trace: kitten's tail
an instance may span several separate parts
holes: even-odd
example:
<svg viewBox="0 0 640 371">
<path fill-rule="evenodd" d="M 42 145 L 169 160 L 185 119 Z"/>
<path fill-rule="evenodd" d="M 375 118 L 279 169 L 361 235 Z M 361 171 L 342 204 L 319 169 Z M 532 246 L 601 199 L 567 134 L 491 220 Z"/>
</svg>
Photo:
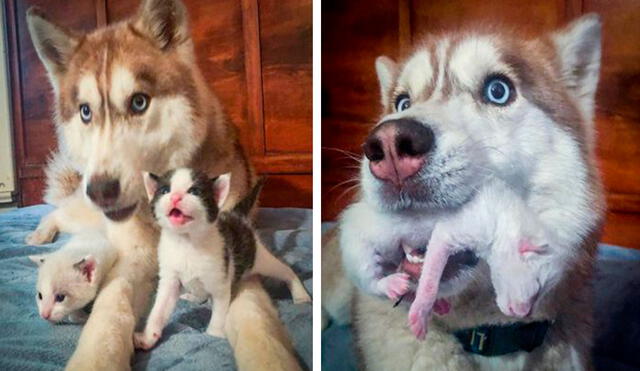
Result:
<svg viewBox="0 0 640 371">
<path fill-rule="evenodd" d="M 256 183 L 250 191 L 245 198 L 244 198 L 233 207 L 232 211 L 240 214 L 244 216 L 248 216 L 250 212 L 256 203 L 259 195 L 261 191 L 266 180 L 266 177 L 263 176 L 258 179 Z"/>
</svg>

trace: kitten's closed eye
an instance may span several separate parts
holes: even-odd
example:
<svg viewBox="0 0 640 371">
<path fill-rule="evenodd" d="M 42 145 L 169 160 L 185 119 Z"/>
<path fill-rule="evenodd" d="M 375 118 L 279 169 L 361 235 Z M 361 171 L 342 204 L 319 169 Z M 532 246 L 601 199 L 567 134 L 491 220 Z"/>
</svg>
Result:
<svg viewBox="0 0 640 371">
<path fill-rule="evenodd" d="M 41 299 L 43 298 L 41 292 L 38 292 L 38 296 L 37 294 L 39 300 L 43 300 Z"/>
</svg>

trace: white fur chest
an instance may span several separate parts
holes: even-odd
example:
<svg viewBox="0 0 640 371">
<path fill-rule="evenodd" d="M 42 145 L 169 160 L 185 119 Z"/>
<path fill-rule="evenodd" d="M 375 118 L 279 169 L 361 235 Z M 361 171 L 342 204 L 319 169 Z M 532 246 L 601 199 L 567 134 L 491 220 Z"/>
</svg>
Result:
<svg viewBox="0 0 640 371">
<path fill-rule="evenodd" d="M 224 259 L 224 242 L 218 233 L 209 233 L 206 238 L 195 240 L 186 236 L 163 231 L 160 240 L 158 252 L 159 256 L 160 278 L 177 278 L 185 289 L 197 295 L 202 294 L 198 291 L 204 290 L 211 294 L 224 282 L 228 281 L 228 276 Z"/>
</svg>

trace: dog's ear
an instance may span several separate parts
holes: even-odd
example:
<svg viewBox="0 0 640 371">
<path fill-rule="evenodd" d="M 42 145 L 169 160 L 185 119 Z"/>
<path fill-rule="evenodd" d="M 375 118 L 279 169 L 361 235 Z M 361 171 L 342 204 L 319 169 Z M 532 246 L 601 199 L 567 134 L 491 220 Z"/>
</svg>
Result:
<svg viewBox="0 0 640 371">
<path fill-rule="evenodd" d="M 218 208 L 221 208 L 227 198 L 229 194 L 231 173 L 226 173 L 212 179 L 213 185 L 214 197 L 217 203 Z"/>
<path fill-rule="evenodd" d="M 134 21 L 134 27 L 140 32 L 150 38 L 161 50 L 166 50 L 181 44 L 189 38 L 188 14 L 185 5 L 179 0 L 144 0 L 139 9 Z"/>
<path fill-rule="evenodd" d="M 156 175 L 152 173 L 148 172 L 144 172 L 142 173 L 144 184 L 145 189 L 149 200 L 150 202 L 152 200 L 157 190 L 159 177 Z"/>
<path fill-rule="evenodd" d="M 395 76 L 397 72 L 397 66 L 395 62 L 391 59 L 385 56 L 381 56 L 376 59 L 375 64 L 376 71 L 378 78 L 380 86 L 381 98 L 381 102 L 384 108 L 388 107 L 389 101 L 390 91 L 394 82 Z"/>
<path fill-rule="evenodd" d="M 57 89 L 58 79 L 60 75 L 66 72 L 70 57 L 77 46 L 79 42 L 80 36 L 65 28 L 51 23 L 40 9 L 36 7 L 30 7 L 27 12 L 27 23 L 31 39 L 38 55 L 47 70 L 54 87 Z"/>
<path fill-rule="evenodd" d="M 561 77 L 565 85 L 576 97 L 583 113 L 588 114 L 592 118 L 594 107 L 594 98 L 598 83 L 601 55 L 601 20 L 597 14 L 589 14 L 574 21 L 563 29 L 553 34 L 552 39 L 555 46 L 558 60 L 561 70 Z"/>
</svg>

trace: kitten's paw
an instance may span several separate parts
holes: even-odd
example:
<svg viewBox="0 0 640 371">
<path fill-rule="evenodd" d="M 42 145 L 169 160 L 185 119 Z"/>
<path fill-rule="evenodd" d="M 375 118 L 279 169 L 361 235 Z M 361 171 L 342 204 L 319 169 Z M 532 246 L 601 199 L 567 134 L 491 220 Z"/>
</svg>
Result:
<svg viewBox="0 0 640 371">
<path fill-rule="evenodd" d="M 57 233 L 56 229 L 37 229 L 26 236 L 25 243 L 29 245 L 41 245 L 51 243 L 54 239 Z"/>
<path fill-rule="evenodd" d="M 151 332 L 149 333 L 145 332 L 141 333 L 136 331 L 133 336 L 134 348 L 139 349 L 148 350 L 154 347 L 161 335 L 161 332 Z"/>
<path fill-rule="evenodd" d="M 304 287 L 301 283 L 297 283 L 299 284 L 292 284 L 290 290 L 292 295 L 293 303 L 295 304 L 299 304 L 311 302 L 311 298 L 310 296 Z"/>
<path fill-rule="evenodd" d="M 437 299 L 434 304 L 433 310 L 436 314 L 441 315 L 443 315 L 448 314 L 451 308 L 451 304 L 445 299 Z"/>
<path fill-rule="evenodd" d="M 215 326 L 211 326 L 207 329 L 206 333 L 214 337 L 221 338 L 226 338 L 226 335 L 223 328 L 221 327 Z"/>
<path fill-rule="evenodd" d="M 424 340 L 426 336 L 427 330 L 427 323 L 429 315 L 429 311 L 423 309 L 424 306 L 415 302 L 411 305 L 408 317 L 408 324 L 411 330 L 418 340 Z"/>
<path fill-rule="evenodd" d="M 398 300 L 402 296 L 406 294 L 409 290 L 410 275 L 404 273 L 396 273 L 383 278 L 384 281 L 385 289 L 384 291 L 388 298 L 394 301 Z"/>
</svg>

